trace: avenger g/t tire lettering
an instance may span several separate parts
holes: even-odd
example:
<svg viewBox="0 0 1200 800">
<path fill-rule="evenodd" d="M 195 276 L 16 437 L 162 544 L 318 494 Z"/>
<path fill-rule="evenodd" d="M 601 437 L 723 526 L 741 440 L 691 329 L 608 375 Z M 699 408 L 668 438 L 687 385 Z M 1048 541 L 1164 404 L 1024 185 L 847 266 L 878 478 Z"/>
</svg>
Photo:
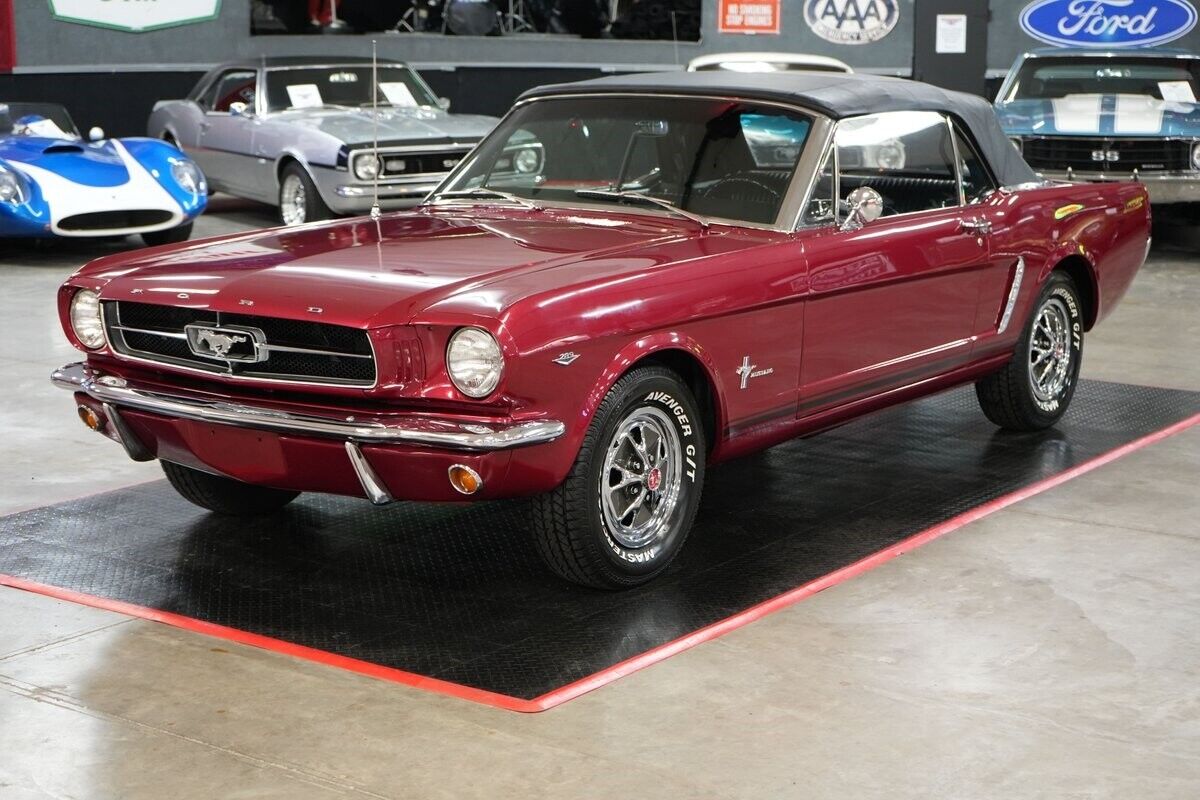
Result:
<svg viewBox="0 0 1200 800">
<path fill-rule="evenodd" d="M 638 367 L 618 381 L 598 408 L 568 478 L 554 491 L 534 499 L 532 527 L 537 547 L 547 567 L 568 581 L 603 589 L 621 589 L 645 583 L 663 572 L 679 552 L 693 524 L 703 485 L 706 447 L 699 409 L 689 390 L 674 372 L 660 366 Z"/>
<path fill-rule="evenodd" d="M 976 383 L 976 393 L 981 407 L 988 419 L 1003 428 L 1018 431 L 1037 431 L 1053 426 L 1066 411 L 1075 391 L 1082 359 L 1083 337 L 1082 306 L 1073 280 L 1065 272 L 1054 272 L 1042 288 L 1010 361 L 1004 368 Z"/>
</svg>

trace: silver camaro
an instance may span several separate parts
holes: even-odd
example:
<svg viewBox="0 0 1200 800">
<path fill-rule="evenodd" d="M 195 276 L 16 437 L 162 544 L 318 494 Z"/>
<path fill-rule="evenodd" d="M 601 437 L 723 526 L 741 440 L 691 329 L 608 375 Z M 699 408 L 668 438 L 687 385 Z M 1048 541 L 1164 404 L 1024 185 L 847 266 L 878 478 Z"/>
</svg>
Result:
<svg viewBox="0 0 1200 800">
<path fill-rule="evenodd" d="M 209 71 L 184 100 L 159 101 L 149 118 L 149 135 L 175 143 L 200 166 L 213 189 L 279 206 L 282 223 L 297 224 L 341 214 L 363 214 L 371 208 L 376 183 L 382 209 L 415 206 L 498 121 L 493 117 L 447 113 L 448 102 L 437 97 L 418 74 L 401 62 L 379 61 L 377 97 L 372 97 L 372 66 L 369 59 L 339 58 L 317 59 L 292 57 L 224 64 Z"/>
</svg>

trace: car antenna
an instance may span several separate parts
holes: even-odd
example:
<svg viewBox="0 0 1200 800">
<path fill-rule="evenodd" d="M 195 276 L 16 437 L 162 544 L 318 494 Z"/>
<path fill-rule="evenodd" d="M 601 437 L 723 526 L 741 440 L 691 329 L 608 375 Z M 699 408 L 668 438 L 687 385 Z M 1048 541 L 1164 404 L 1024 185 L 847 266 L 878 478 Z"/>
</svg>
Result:
<svg viewBox="0 0 1200 800">
<path fill-rule="evenodd" d="M 379 173 L 383 168 L 383 161 L 379 154 L 378 129 L 379 120 L 378 107 L 378 94 L 379 90 L 377 66 L 377 41 L 372 39 L 372 106 L 373 128 L 373 155 L 376 161 L 376 167 L 373 179 L 373 202 L 370 212 L 370 217 L 377 221 L 381 214 L 379 202 L 379 189 L 378 185 Z"/>
</svg>

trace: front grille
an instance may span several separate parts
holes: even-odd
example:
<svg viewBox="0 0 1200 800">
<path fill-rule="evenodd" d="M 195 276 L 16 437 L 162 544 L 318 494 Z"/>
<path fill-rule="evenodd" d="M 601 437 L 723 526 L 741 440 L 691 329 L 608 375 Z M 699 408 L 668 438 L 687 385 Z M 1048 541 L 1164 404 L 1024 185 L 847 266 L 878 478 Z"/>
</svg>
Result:
<svg viewBox="0 0 1200 800">
<path fill-rule="evenodd" d="M 446 173 L 455 166 L 469 151 L 465 150 L 422 154 L 406 153 L 382 153 L 384 169 L 381 178 L 397 178 L 421 174 Z"/>
<path fill-rule="evenodd" d="M 1133 171 L 1173 171 L 1189 169 L 1192 141 L 1151 138 L 1121 139 L 1094 137 L 1046 137 L 1026 139 L 1022 149 L 1026 161 L 1036 169 L 1094 171 L 1127 174 Z"/>
<path fill-rule="evenodd" d="M 168 210 L 123 210 L 86 213 L 66 217 L 58 223 L 60 229 L 68 231 L 97 231 L 152 227 L 169 222 L 173 216 Z"/>
<path fill-rule="evenodd" d="M 368 387 L 376 382 L 376 366 L 368 334 L 363 330 L 318 322 L 218 312 L 124 301 L 105 301 L 104 312 L 109 339 L 115 351 L 124 355 L 226 375 L 272 380 Z M 264 360 L 250 363 L 194 354 L 184 330 L 189 324 L 261 331 L 261 352 L 266 356 Z"/>
</svg>

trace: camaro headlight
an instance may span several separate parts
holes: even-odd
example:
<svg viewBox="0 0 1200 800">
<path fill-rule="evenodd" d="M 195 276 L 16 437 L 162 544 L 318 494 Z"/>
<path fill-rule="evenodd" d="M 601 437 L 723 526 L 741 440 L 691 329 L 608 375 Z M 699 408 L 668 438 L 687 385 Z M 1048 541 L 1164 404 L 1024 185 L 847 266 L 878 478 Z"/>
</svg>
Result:
<svg viewBox="0 0 1200 800">
<path fill-rule="evenodd" d="M 14 171 L 0 166 L 0 202 L 19 204 L 26 202 L 28 198 L 25 182 L 22 176 Z"/>
<path fill-rule="evenodd" d="M 1191 161 L 1193 169 L 1200 170 L 1200 140 L 1193 145 L 1191 156 Z"/>
<path fill-rule="evenodd" d="M 190 161 L 181 159 L 171 159 L 171 171 L 173 179 L 179 186 L 192 195 L 197 196 L 207 191 L 204 178 L 198 167 Z"/>
<path fill-rule="evenodd" d="M 533 172 L 538 168 L 539 160 L 538 153 L 532 147 L 518 151 L 514 159 L 514 165 L 517 172 L 529 174 Z"/>
<path fill-rule="evenodd" d="M 1018 152 L 1023 152 L 1023 140 L 1019 137 L 1009 137 L 1011 144 L 1015 147 Z"/>
<path fill-rule="evenodd" d="M 446 360 L 448 373 L 455 387 L 468 396 L 474 398 L 482 398 L 493 392 L 499 383 L 504 368 L 504 359 L 499 345 L 493 336 L 481 328 L 461 328 L 451 336 L 447 349 Z"/>
<path fill-rule="evenodd" d="M 85 289 L 77 292 L 71 300 L 70 309 L 70 322 L 75 335 L 84 346 L 90 349 L 97 349 L 104 345 L 106 340 L 101 314 L 99 295 L 94 291 Z"/>
<path fill-rule="evenodd" d="M 381 172 L 382 166 L 380 158 L 374 154 L 366 154 L 356 157 L 354 164 L 354 173 L 357 178 L 361 180 L 372 180 L 379 176 Z"/>
<path fill-rule="evenodd" d="M 905 153 L 903 145 L 899 142 L 895 140 L 889 140 L 879 146 L 875 154 L 876 160 L 876 166 L 885 169 L 893 170 L 902 169 L 905 164 Z"/>
</svg>

